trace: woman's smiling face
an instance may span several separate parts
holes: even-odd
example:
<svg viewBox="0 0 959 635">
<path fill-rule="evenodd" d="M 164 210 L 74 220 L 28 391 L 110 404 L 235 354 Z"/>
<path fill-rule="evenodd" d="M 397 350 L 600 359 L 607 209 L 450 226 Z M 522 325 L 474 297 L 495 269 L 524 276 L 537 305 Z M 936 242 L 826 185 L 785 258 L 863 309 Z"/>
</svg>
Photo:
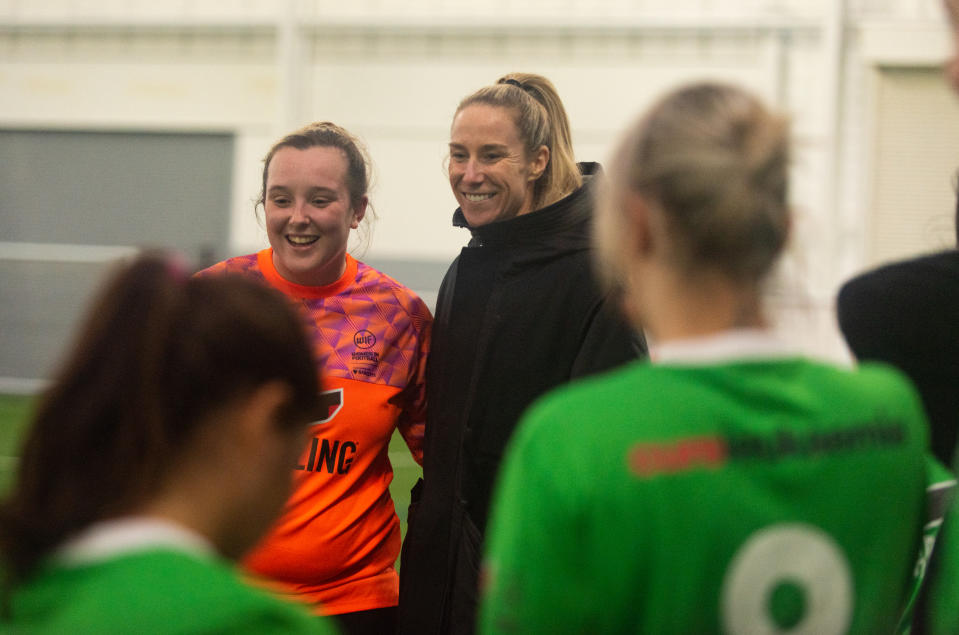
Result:
<svg viewBox="0 0 959 635">
<path fill-rule="evenodd" d="M 548 149 L 544 146 L 529 158 L 510 110 L 477 102 L 464 108 L 455 115 L 451 131 L 449 169 L 449 179 L 455 197 L 468 223 L 474 227 L 512 218 L 532 211 L 534 183 L 545 170 L 549 155 Z"/>
<path fill-rule="evenodd" d="M 276 151 L 268 165 L 264 203 L 267 234 L 273 250 L 273 262 L 281 276 L 293 283 L 310 286 L 322 286 L 334 283 L 345 270 L 345 257 L 350 230 L 355 229 L 365 213 L 367 201 L 365 196 L 355 206 L 351 200 L 347 179 L 347 162 L 344 154 L 339 148 L 323 146 L 301 150 L 287 146 Z"/>
</svg>

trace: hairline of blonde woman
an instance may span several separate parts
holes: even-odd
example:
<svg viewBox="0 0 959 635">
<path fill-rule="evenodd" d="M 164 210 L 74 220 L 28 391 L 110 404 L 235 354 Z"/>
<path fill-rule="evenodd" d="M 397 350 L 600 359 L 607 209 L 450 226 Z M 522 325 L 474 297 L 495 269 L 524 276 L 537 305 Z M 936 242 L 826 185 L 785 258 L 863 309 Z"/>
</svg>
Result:
<svg viewBox="0 0 959 635">
<path fill-rule="evenodd" d="M 525 147 L 527 158 L 531 158 L 540 147 L 545 146 L 549 149 L 550 155 L 546 170 L 534 184 L 532 210 L 536 211 L 552 204 L 571 194 L 582 185 L 583 180 L 576 162 L 572 146 L 569 119 L 555 86 L 545 76 L 529 73 L 509 73 L 500 78 L 492 85 L 481 88 L 462 100 L 455 111 L 454 116 L 467 107 L 474 104 L 485 104 L 505 109 L 511 113 L 519 135 Z"/>
</svg>

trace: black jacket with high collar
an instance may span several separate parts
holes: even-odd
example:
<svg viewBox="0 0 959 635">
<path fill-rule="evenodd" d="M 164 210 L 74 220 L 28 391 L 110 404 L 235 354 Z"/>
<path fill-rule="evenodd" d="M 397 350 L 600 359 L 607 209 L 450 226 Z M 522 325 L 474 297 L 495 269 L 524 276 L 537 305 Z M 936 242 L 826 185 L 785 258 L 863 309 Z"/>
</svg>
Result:
<svg viewBox="0 0 959 635">
<path fill-rule="evenodd" d="M 467 248 L 488 246 L 493 247 L 506 247 L 517 251 L 516 256 L 533 258 L 543 255 L 554 255 L 590 249 L 590 230 L 593 207 L 593 179 L 601 178 L 601 169 L 598 163 L 584 163 L 580 165 L 584 180 L 584 185 L 566 197 L 542 209 L 503 221 L 489 223 L 478 227 L 471 227 L 460 208 L 453 213 L 453 226 L 469 229 L 472 237 Z"/>
<path fill-rule="evenodd" d="M 468 228 L 473 237 L 447 271 L 438 295 L 427 374 L 428 414 L 424 452 L 424 481 L 414 489 L 408 534 L 404 544 L 401 571 L 400 633 L 471 633 L 479 557 L 493 484 L 507 443 L 523 411 L 540 395 L 574 378 L 610 368 L 645 354 L 645 341 L 624 323 L 593 276 L 591 238 L 593 199 L 591 190 L 600 170 L 598 164 L 581 164 L 585 185 L 552 205 L 514 218 L 470 228 L 460 209 L 454 213 L 454 225 Z"/>
</svg>

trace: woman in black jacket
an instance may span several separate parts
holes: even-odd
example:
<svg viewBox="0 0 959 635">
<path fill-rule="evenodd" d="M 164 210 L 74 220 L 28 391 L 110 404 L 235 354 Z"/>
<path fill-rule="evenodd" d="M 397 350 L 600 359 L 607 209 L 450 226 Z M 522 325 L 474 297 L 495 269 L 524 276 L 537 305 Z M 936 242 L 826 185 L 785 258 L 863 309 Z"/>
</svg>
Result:
<svg viewBox="0 0 959 635">
<path fill-rule="evenodd" d="M 540 75 L 513 73 L 463 99 L 453 118 L 448 169 L 451 187 L 459 205 L 452 223 L 470 230 L 471 239 L 446 274 L 439 292 L 427 378 L 428 408 L 423 481 L 414 488 L 407 535 L 401 562 L 400 633 L 471 633 L 474 625 L 479 560 L 491 491 L 505 446 L 521 413 L 539 395 L 574 378 L 604 370 L 645 354 L 645 341 L 625 324 L 595 280 L 591 269 L 592 181 L 600 171 L 596 164 L 575 164 L 567 115 L 552 83 Z"/>
</svg>

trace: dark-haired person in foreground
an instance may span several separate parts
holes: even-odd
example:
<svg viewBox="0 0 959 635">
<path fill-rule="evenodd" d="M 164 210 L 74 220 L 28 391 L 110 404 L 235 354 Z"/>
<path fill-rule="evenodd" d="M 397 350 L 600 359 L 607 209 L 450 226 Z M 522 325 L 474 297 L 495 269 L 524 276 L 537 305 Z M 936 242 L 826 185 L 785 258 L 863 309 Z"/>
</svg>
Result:
<svg viewBox="0 0 959 635">
<path fill-rule="evenodd" d="M 851 371 L 799 355 L 773 333 L 763 308 L 761 285 L 785 246 L 790 225 L 787 193 L 789 138 L 787 123 L 748 92 L 734 86 L 706 83 L 683 86 L 665 96 L 627 133 L 610 168 L 610 194 L 597 213 L 599 251 L 611 280 L 624 288 L 629 314 L 639 319 L 654 343 L 650 359 L 564 388 L 543 399 L 524 416 L 505 461 L 489 527 L 485 601 L 481 616 L 482 633 L 813 633 L 827 635 L 890 633 L 897 626 L 910 589 L 925 504 L 927 429 L 919 400 L 908 380 L 892 368 L 866 364 Z"/>
<path fill-rule="evenodd" d="M 249 549 L 281 510 L 291 484 L 289 467 L 301 451 L 308 423 L 318 416 L 316 368 L 298 316 L 281 294 L 239 277 L 196 279 L 175 259 L 149 254 L 123 267 L 95 302 L 62 368 L 39 402 L 23 448 L 14 487 L 0 509 L 0 559 L 4 576 L 0 630 L 19 633 L 335 633 L 330 623 L 239 582 L 232 562 Z"/>
</svg>

